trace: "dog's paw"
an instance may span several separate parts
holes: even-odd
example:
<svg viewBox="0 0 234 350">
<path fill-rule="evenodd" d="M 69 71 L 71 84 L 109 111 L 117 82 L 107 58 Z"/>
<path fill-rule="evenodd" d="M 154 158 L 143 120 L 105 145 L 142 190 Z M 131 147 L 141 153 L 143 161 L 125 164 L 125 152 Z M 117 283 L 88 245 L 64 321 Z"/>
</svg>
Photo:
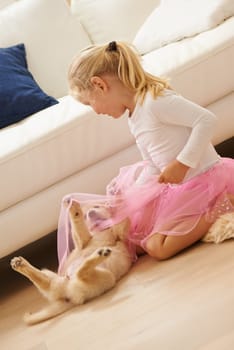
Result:
<svg viewBox="0 0 234 350">
<path fill-rule="evenodd" d="M 79 203 L 73 200 L 73 202 L 72 200 L 70 206 L 69 210 L 70 218 L 74 220 L 74 219 L 83 218 L 83 215 L 82 210 Z"/>
<path fill-rule="evenodd" d="M 110 248 L 102 248 L 97 251 L 97 252 L 99 256 L 105 256 L 106 257 L 110 255 L 112 251 Z"/>
<path fill-rule="evenodd" d="M 14 257 L 11 261 L 10 263 L 12 268 L 12 269 L 17 270 L 18 270 L 25 266 L 25 259 L 22 257 Z"/>
</svg>

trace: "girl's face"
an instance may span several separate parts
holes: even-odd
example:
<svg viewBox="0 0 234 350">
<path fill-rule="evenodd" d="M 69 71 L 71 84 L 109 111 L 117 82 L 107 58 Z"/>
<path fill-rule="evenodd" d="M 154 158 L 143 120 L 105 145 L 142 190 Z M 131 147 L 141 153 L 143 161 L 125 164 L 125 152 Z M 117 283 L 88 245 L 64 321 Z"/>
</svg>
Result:
<svg viewBox="0 0 234 350">
<path fill-rule="evenodd" d="M 81 91 L 78 98 L 81 103 L 91 106 L 94 111 L 98 114 L 102 114 L 110 116 L 116 119 L 122 116 L 126 110 L 126 109 L 130 110 L 130 114 L 134 108 L 134 94 L 128 91 L 119 80 L 118 78 L 110 76 L 106 76 L 100 77 L 96 76 L 91 78 L 92 88 L 93 89 Z"/>
</svg>

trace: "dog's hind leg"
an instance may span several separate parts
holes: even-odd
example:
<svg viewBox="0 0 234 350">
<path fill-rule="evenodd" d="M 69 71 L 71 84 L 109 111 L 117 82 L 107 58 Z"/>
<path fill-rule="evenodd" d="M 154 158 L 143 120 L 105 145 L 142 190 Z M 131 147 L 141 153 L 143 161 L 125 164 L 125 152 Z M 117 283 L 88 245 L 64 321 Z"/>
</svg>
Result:
<svg viewBox="0 0 234 350">
<path fill-rule="evenodd" d="M 51 271 L 49 277 L 47 274 L 40 270 L 32 266 L 27 260 L 22 257 L 16 257 L 11 260 L 11 267 L 16 271 L 22 274 L 28 278 L 39 290 L 42 294 L 46 296 L 47 292 L 49 292 L 51 282 L 52 278 L 57 276 L 56 274 Z"/>
<path fill-rule="evenodd" d="M 91 238 L 91 236 L 90 232 L 89 232 L 85 222 L 82 210 L 78 202 L 74 201 L 73 200 L 69 209 L 69 214 L 72 230 L 72 235 L 75 246 L 79 248 L 79 249 L 83 249 L 87 244 Z"/>
<path fill-rule="evenodd" d="M 41 310 L 34 313 L 26 313 L 24 316 L 24 321 L 29 325 L 33 325 L 44 321 L 52 318 L 63 313 L 68 310 L 72 308 L 74 305 L 70 303 L 62 301 L 56 301 Z"/>
</svg>

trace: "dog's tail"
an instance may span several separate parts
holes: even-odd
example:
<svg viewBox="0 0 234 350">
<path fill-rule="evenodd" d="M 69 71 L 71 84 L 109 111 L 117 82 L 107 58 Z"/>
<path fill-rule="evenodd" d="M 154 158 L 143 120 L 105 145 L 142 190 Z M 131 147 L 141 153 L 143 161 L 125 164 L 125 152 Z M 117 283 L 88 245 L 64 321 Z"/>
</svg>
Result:
<svg viewBox="0 0 234 350">
<path fill-rule="evenodd" d="M 24 320 L 28 325 L 32 325 L 45 321 L 54 317 L 68 310 L 74 306 L 73 304 L 65 301 L 58 301 L 51 304 L 37 312 L 33 313 L 28 313 L 24 315 Z"/>
</svg>

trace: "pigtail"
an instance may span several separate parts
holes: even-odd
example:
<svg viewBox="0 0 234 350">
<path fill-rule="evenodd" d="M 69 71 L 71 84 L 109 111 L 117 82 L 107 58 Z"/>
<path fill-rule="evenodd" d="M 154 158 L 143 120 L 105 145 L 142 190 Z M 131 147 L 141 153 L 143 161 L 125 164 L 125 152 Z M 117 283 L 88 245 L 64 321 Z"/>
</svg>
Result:
<svg viewBox="0 0 234 350">
<path fill-rule="evenodd" d="M 170 89 L 170 85 L 166 79 L 160 78 L 149 73 L 144 70 L 141 63 L 141 57 L 137 52 L 134 47 L 130 47 L 130 45 L 119 41 L 116 45 L 116 50 L 119 55 L 118 72 L 118 76 L 125 86 L 135 92 L 135 99 L 140 99 L 140 103 L 143 103 L 145 96 L 148 91 L 152 94 L 153 98 L 155 98 L 160 95 L 163 95 L 164 89 Z"/>
</svg>

